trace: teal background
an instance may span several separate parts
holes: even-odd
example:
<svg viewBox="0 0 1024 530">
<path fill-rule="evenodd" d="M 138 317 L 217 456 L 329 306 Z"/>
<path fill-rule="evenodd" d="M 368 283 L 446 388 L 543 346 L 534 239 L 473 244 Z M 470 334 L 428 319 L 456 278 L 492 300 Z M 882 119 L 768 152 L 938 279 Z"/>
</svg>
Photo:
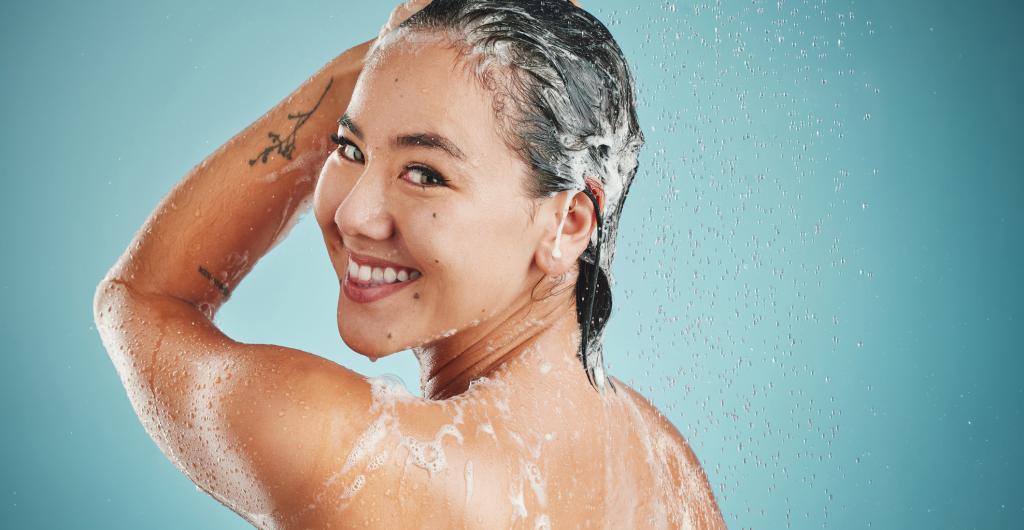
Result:
<svg viewBox="0 0 1024 530">
<path fill-rule="evenodd" d="M 1024 511 L 1021 446 L 1024 361 L 1019 341 L 1024 183 L 1021 128 L 1022 8 L 1015 2 L 853 1 L 679 3 L 592 1 L 585 3 L 616 35 L 638 77 L 640 117 L 648 142 L 622 218 L 615 267 L 615 305 L 605 344 L 609 370 L 650 397 L 689 439 L 706 469 L 730 528 L 1019 528 Z M 246 528 L 249 524 L 197 489 L 159 451 L 142 429 L 92 324 L 93 289 L 158 202 L 189 169 L 279 101 L 330 58 L 374 34 L 392 6 L 366 2 L 7 2 L 0 22 L 4 177 L 2 292 L 3 369 L 0 516 L 3 528 Z M 395 373 L 417 392 L 418 368 L 408 351 L 371 364 L 344 348 L 333 323 L 337 289 L 316 224 L 308 214 L 285 241 L 261 261 L 217 317 L 223 329 L 238 340 L 282 344 L 321 354 L 365 374 Z"/>
</svg>

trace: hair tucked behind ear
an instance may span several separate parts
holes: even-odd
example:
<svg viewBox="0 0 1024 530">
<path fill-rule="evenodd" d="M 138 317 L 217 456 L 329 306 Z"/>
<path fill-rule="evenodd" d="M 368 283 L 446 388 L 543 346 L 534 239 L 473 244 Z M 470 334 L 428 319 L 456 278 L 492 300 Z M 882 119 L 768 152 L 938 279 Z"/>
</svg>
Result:
<svg viewBox="0 0 1024 530">
<path fill-rule="evenodd" d="M 593 371 L 587 375 L 597 390 L 604 390 L 602 338 L 612 307 L 612 278 L 610 273 L 620 212 L 638 166 L 637 154 L 645 141 L 637 119 L 632 76 L 621 50 L 606 27 L 592 15 L 564 0 L 435 0 L 388 35 L 393 39 L 421 31 L 440 33 L 461 50 L 466 68 L 472 68 L 480 84 L 494 94 L 494 107 L 501 134 L 509 148 L 518 153 L 531 170 L 531 176 L 524 184 L 526 196 L 535 199 L 550 197 L 564 190 L 586 190 L 585 177 L 599 181 L 604 191 L 605 212 L 599 212 L 600 227 L 579 260 L 579 275 L 576 286 L 577 319 L 584 332 L 579 357 Z M 593 312 L 588 322 L 584 310 L 592 303 Z"/>
</svg>

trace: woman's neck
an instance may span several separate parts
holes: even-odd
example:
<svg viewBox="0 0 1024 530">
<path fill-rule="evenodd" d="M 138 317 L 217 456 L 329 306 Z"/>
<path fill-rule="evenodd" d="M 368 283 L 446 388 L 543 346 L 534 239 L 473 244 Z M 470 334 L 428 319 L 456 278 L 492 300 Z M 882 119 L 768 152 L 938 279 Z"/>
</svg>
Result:
<svg viewBox="0 0 1024 530">
<path fill-rule="evenodd" d="M 567 296 L 553 296 L 524 304 L 504 315 L 463 331 L 442 341 L 414 350 L 420 365 L 422 393 L 424 397 L 437 400 L 450 398 L 467 391 L 470 382 L 484 376 L 491 376 L 496 370 L 514 369 L 517 363 L 512 362 L 529 353 L 530 360 L 538 364 L 537 370 L 545 363 L 547 368 L 553 371 L 570 370 L 574 367 L 583 374 L 575 355 L 580 339 L 573 294 Z"/>
</svg>

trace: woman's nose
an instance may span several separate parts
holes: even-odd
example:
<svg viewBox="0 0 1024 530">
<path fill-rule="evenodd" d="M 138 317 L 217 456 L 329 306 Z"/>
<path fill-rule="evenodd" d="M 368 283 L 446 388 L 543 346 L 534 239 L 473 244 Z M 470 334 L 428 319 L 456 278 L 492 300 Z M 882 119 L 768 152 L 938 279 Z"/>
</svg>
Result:
<svg viewBox="0 0 1024 530">
<path fill-rule="evenodd" d="M 390 237 L 393 230 L 393 223 L 386 204 L 386 179 L 380 174 L 375 172 L 371 166 L 367 166 L 365 170 L 343 201 L 339 205 L 334 216 L 335 222 L 342 234 L 349 238 L 357 238 L 362 237 L 375 240 L 385 240 Z"/>
</svg>

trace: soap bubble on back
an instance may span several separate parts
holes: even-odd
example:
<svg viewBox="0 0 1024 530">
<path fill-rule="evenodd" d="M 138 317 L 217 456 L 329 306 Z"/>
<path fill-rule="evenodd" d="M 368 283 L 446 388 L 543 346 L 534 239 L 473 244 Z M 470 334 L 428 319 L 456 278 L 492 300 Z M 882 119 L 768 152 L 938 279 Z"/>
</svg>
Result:
<svg viewBox="0 0 1024 530">
<path fill-rule="evenodd" d="M 370 384 L 374 403 L 377 404 L 414 401 L 419 399 L 409 391 L 407 386 L 402 378 L 396 374 L 390 373 L 385 373 L 374 377 L 368 377 L 367 380 Z"/>
</svg>

